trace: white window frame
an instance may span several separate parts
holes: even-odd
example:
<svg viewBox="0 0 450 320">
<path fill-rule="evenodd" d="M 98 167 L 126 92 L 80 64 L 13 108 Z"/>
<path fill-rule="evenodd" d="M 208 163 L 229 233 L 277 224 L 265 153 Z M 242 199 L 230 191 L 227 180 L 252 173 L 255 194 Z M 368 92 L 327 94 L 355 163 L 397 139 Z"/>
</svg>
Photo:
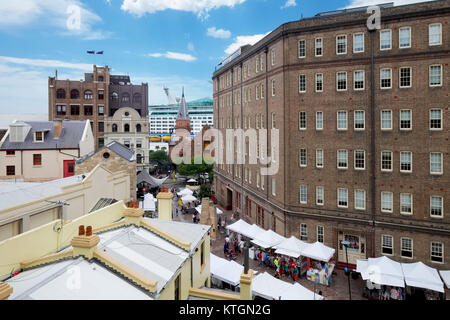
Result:
<svg viewBox="0 0 450 320">
<path fill-rule="evenodd" d="M 399 203 L 400 209 L 399 207 L 400 213 L 400 214 L 405 215 L 412 216 L 414 211 L 413 210 L 413 194 L 409 193 L 400 193 Z M 411 212 L 409 212 L 403 211 L 402 204 L 402 196 L 404 195 L 409 195 L 411 200 L 410 204 L 411 210 Z"/>
<path fill-rule="evenodd" d="M 343 55 L 347 54 L 347 46 L 348 48 L 347 35 L 345 34 L 340 34 L 336 36 L 336 54 L 339 55 Z M 345 39 L 345 52 L 343 52 L 339 53 L 339 42 L 338 38 L 340 37 L 344 37 Z"/>
<path fill-rule="evenodd" d="M 322 149 L 316 149 L 316 168 L 323 168 L 324 166 L 324 150 Z M 318 153 L 321 152 L 322 156 L 321 158 L 322 162 L 322 165 L 319 165 L 318 162 Z"/>
<path fill-rule="evenodd" d="M 324 126 L 324 113 L 321 111 L 317 111 L 316 114 L 316 130 L 321 131 L 323 130 Z M 321 127 L 318 126 L 318 114 L 321 114 Z"/>
<path fill-rule="evenodd" d="M 408 237 L 401 237 L 400 240 L 400 256 L 405 259 L 411 259 L 411 261 L 414 257 L 413 250 L 413 239 Z M 403 244 L 403 240 L 410 240 L 411 244 L 411 249 L 409 250 L 404 250 Z M 411 253 L 411 257 L 404 256 L 402 253 L 404 251 L 410 251 Z"/>
<path fill-rule="evenodd" d="M 399 114 L 399 130 L 404 131 L 411 131 L 412 129 L 412 110 L 410 109 L 400 109 Z M 402 128 L 402 122 L 401 124 L 402 118 L 402 111 L 409 111 L 410 117 L 410 127 L 408 128 Z"/>
<path fill-rule="evenodd" d="M 354 170 L 364 170 L 366 169 L 365 165 L 366 163 L 365 150 L 354 150 Z M 357 158 L 356 157 L 356 153 L 358 152 L 362 152 L 364 156 L 363 160 L 364 162 L 364 167 L 362 168 L 357 168 L 356 163 Z"/>
<path fill-rule="evenodd" d="M 381 171 L 386 172 L 392 172 L 393 170 L 393 152 L 388 150 L 382 150 L 381 153 L 381 158 L 380 165 Z M 391 157 L 391 166 L 390 164 L 391 169 L 383 169 L 383 153 L 390 153 Z"/>
<path fill-rule="evenodd" d="M 381 191 L 380 196 L 380 208 L 381 212 L 390 213 L 394 212 L 393 211 L 393 193 L 389 191 Z M 390 200 L 391 198 L 390 204 L 391 202 L 391 208 L 390 210 L 383 208 L 383 197 L 384 193 L 386 195 L 390 195 Z"/>
<path fill-rule="evenodd" d="M 433 175 L 442 175 L 443 173 L 443 153 L 437 152 L 430 152 L 430 174 Z M 433 172 L 431 171 L 432 161 L 431 163 L 432 154 L 439 154 L 441 155 L 440 160 L 441 158 L 440 165 L 440 172 Z"/>
<path fill-rule="evenodd" d="M 273 176 L 272 181 L 272 196 L 276 196 L 276 180 Z"/>
<path fill-rule="evenodd" d="M 337 152 L 337 169 L 348 169 L 348 150 L 344 149 L 338 149 Z M 339 162 L 340 158 L 339 156 L 340 152 L 345 152 L 346 156 L 346 165 L 345 167 L 341 166 L 339 166 Z"/>
<path fill-rule="evenodd" d="M 384 255 L 393 256 L 394 254 L 394 237 L 391 235 L 382 234 L 381 237 L 381 254 Z M 385 237 L 389 237 L 391 240 L 391 245 L 390 249 L 392 249 L 392 253 L 391 254 L 383 252 L 383 248 L 389 248 L 384 245 L 384 241 Z"/>
<path fill-rule="evenodd" d="M 353 73 L 354 77 L 353 75 L 353 89 L 356 91 L 364 91 L 365 89 L 365 71 L 363 70 L 355 70 Z M 363 88 L 356 88 L 356 78 L 355 74 L 361 72 L 362 72 L 363 76 Z"/>
<path fill-rule="evenodd" d="M 337 207 L 340 208 L 348 208 L 348 193 L 348 189 L 344 188 L 338 188 L 337 191 Z M 346 192 L 346 202 L 347 204 L 345 205 L 340 205 L 339 201 L 340 203 L 339 192 L 341 190 L 345 190 Z"/>
<path fill-rule="evenodd" d="M 429 111 L 429 130 L 432 131 L 442 131 L 443 129 L 443 110 L 439 108 L 431 108 Z M 432 111 L 440 111 L 440 128 L 431 128 L 431 123 L 432 119 L 431 117 Z"/>
<path fill-rule="evenodd" d="M 300 240 L 305 241 L 307 241 L 308 234 L 307 229 L 307 224 L 302 223 L 300 226 Z M 305 233 L 302 232 L 305 231 Z"/>
<path fill-rule="evenodd" d="M 322 57 L 323 55 L 323 38 L 321 37 L 315 38 L 315 42 L 314 40 L 315 46 L 315 57 Z M 317 45 L 317 41 L 320 40 L 321 45 L 320 50 L 321 48 L 321 53 L 319 56 L 317 53 L 317 49 L 318 49 Z"/>
<path fill-rule="evenodd" d="M 321 186 L 317 186 L 316 189 L 316 205 L 320 206 L 324 206 L 324 188 Z M 322 199 L 322 203 L 319 202 L 319 190 L 321 190 L 322 194 L 321 201 Z"/>
<path fill-rule="evenodd" d="M 34 142 L 43 143 L 45 140 L 44 136 L 45 132 L 43 131 L 35 131 L 34 134 Z M 36 133 L 39 133 L 37 132 L 41 133 L 42 137 L 42 140 L 37 140 L 36 137 Z"/>
<path fill-rule="evenodd" d="M 439 241 L 431 241 L 430 244 L 430 261 L 433 263 L 440 264 L 444 264 L 445 260 L 445 254 L 444 247 L 444 243 L 443 243 Z M 437 244 L 438 242 L 441 246 L 442 250 L 442 256 L 441 254 L 442 261 L 435 261 L 432 259 L 433 255 L 433 244 Z"/>
<path fill-rule="evenodd" d="M 354 193 L 354 206 L 356 210 L 366 210 L 366 191 L 361 189 L 356 189 Z M 364 206 L 362 207 L 358 207 L 357 204 L 357 194 L 358 192 L 362 192 L 364 196 L 363 201 Z"/>
<path fill-rule="evenodd" d="M 325 241 L 324 227 L 320 225 L 318 225 L 317 228 L 317 242 L 325 243 L 323 242 L 325 242 L 324 239 Z M 319 240 L 319 235 L 323 236 L 322 237 L 322 241 Z M 320 235 L 319 230 L 321 230 L 322 231 Z"/>
<path fill-rule="evenodd" d="M 399 156 L 399 168 L 400 172 L 405 173 L 412 173 L 413 169 L 413 153 L 410 151 L 400 151 Z M 405 153 L 409 153 L 410 155 L 410 163 L 411 169 L 409 170 L 403 170 L 402 167 L 402 154 Z"/>
<path fill-rule="evenodd" d="M 299 202 L 302 204 L 307 204 L 307 187 L 306 185 L 301 185 L 300 188 Z M 306 200 L 303 201 L 302 199 L 302 195 L 304 195 L 304 197 Z"/>
<path fill-rule="evenodd" d="M 362 32 L 358 32 L 360 33 L 354 33 L 353 36 L 353 53 L 364 53 L 365 49 L 365 34 Z M 357 35 L 362 35 L 362 51 L 356 51 L 355 48 L 355 39 Z"/>
<path fill-rule="evenodd" d="M 305 39 L 302 39 L 298 40 L 298 57 L 299 59 L 303 59 L 306 58 L 306 41 Z M 301 52 L 300 47 L 300 43 L 303 42 L 304 44 L 304 54 L 302 57 L 300 54 Z"/>
<path fill-rule="evenodd" d="M 428 30 L 429 32 L 428 36 L 429 40 L 428 43 L 429 46 L 435 46 L 442 45 L 443 31 L 442 24 L 440 23 L 431 23 L 433 24 L 429 24 Z M 431 44 L 430 41 L 431 39 L 430 34 L 430 30 L 432 26 L 437 26 L 435 25 L 439 25 L 440 29 L 440 39 L 439 43 L 435 43 Z"/>
<path fill-rule="evenodd" d="M 345 110 L 338 110 L 336 114 L 337 116 L 336 121 L 337 119 L 337 130 L 340 131 L 344 131 L 348 130 L 348 112 Z M 345 128 L 339 128 L 339 113 L 345 113 L 345 120 L 346 124 Z"/>
<path fill-rule="evenodd" d="M 365 129 L 365 110 L 355 110 L 354 113 L 354 130 L 357 131 L 364 131 Z M 363 114 L 363 128 L 356 128 L 356 120 L 357 120 L 355 115 L 357 114 L 355 113 L 359 113 L 362 112 Z"/>
<path fill-rule="evenodd" d="M 434 64 L 429 66 L 429 87 L 442 87 L 443 85 L 443 68 L 441 64 Z M 431 84 L 431 71 L 432 67 L 439 67 L 440 69 L 440 83 L 438 84 Z"/>
<path fill-rule="evenodd" d="M 382 29 L 384 30 L 380 30 L 380 51 L 385 51 L 392 50 L 392 30 L 390 29 Z M 390 42 L 389 44 L 389 48 L 382 48 L 382 34 L 386 32 L 389 32 L 389 38 Z"/>
<path fill-rule="evenodd" d="M 399 88 L 410 88 L 412 87 L 413 79 L 413 71 L 412 67 L 406 66 L 402 66 L 404 67 L 399 67 Z M 409 86 L 402 86 L 401 77 L 401 73 L 402 69 L 409 69 L 410 71 L 410 82 Z"/>
<path fill-rule="evenodd" d="M 272 79 L 271 82 L 271 95 L 273 98 L 276 94 L 275 89 L 275 79 Z"/>
<path fill-rule="evenodd" d="M 400 27 L 399 30 L 398 34 L 399 36 L 399 49 L 404 49 L 411 48 L 412 46 L 412 31 L 411 27 L 407 26 L 405 27 Z M 409 30 L 409 46 L 401 46 L 401 31 L 404 30 Z"/>
<path fill-rule="evenodd" d="M 324 86 L 324 80 L 323 73 L 316 73 L 315 76 L 315 92 L 323 92 Z M 321 76 L 322 80 L 321 81 L 322 86 L 321 90 L 318 90 L 317 86 L 318 84 L 318 76 Z"/>
<path fill-rule="evenodd" d="M 392 110 L 388 109 L 384 109 L 380 111 L 380 129 L 383 131 L 391 131 L 393 128 L 393 114 Z M 383 113 L 386 113 L 384 112 L 389 112 L 390 114 L 390 127 L 388 128 L 383 128 Z"/>
<path fill-rule="evenodd" d="M 443 196 L 435 195 L 431 195 L 430 198 L 430 217 L 435 218 L 443 219 L 444 217 L 444 198 Z M 433 198 L 440 198 L 441 200 L 441 215 L 433 215 L 432 212 L 432 202 Z"/>
<path fill-rule="evenodd" d="M 336 72 L 336 89 L 338 92 L 342 92 L 347 91 L 348 87 L 348 76 L 346 71 L 338 71 L 340 72 Z M 345 89 L 339 89 L 339 75 L 341 74 L 345 74 Z"/>
<path fill-rule="evenodd" d="M 381 90 L 385 90 L 392 89 L 393 81 L 393 79 L 392 68 L 381 68 L 380 71 L 380 88 Z M 388 87 L 383 87 L 382 85 L 383 77 L 382 79 L 382 74 L 384 70 L 389 70 L 390 74 L 390 86 Z"/>
<path fill-rule="evenodd" d="M 273 49 L 271 51 L 271 64 L 273 67 L 276 63 L 276 51 L 277 50 Z"/>
<path fill-rule="evenodd" d="M 307 167 L 308 160 L 307 159 L 307 148 L 303 148 L 299 149 L 299 166 L 302 167 Z M 305 164 L 302 164 L 302 150 L 305 150 L 305 155 L 304 160 L 305 158 Z"/>
<path fill-rule="evenodd" d="M 307 130 L 307 112 L 305 111 L 300 111 L 299 114 L 299 129 L 300 131 L 304 131 Z M 305 126 L 303 127 L 301 126 L 302 122 L 301 119 L 301 115 L 304 114 L 305 116 L 305 122 L 304 120 Z"/>
<path fill-rule="evenodd" d="M 299 77 L 299 93 L 306 93 L 307 89 L 307 84 L 306 80 L 307 80 L 306 74 L 300 74 Z M 304 77 L 304 90 L 301 90 L 301 78 Z"/>
</svg>

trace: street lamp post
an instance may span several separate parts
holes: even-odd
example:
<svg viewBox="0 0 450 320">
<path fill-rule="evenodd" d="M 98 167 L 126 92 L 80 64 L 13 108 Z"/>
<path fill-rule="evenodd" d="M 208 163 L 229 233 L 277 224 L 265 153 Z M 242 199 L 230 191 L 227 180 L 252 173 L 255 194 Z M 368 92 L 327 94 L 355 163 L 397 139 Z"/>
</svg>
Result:
<svg viewBox="0 0 450 320">
<path fill-rule="evenodd" d="M 349 299 L 352 300 L 351 295 L 350 275 L 350 271 L 348 267 L 349 266 L 348 261 L 348 255 L 347 248 L 349 247 L 350 243 L 349 241 L 343 240 L 345 241 L 341 241 L 341 244 L 345 246 L 346 257 L 347 265 L 345 269 L 346 273 L 348 273 L 348 279 L 349 295 Z"/>
</svg>

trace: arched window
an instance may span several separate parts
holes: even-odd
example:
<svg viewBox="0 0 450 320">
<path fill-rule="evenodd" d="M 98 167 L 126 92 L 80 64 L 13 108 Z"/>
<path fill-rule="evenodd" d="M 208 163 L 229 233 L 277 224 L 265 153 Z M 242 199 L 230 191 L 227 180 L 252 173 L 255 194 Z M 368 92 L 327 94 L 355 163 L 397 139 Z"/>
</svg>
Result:
<svg viewBox="0 0 450 320">
<path fill-rule="evenodd" d="M 141 103 L 142 101 L 142 97 L 140 93 L 135 93 L 133 97 L 133 101 L 136 103 Z"/>
<path fill-rule="evenodd" d="M 103 82 L 104 81 L 104 77 L 102 76 L 98 76 L 98 80 L 99 82 Z"/>
<path fill-rule="evenodd" d="M 118 131 L 118 127 L 117 124 L 113 124 L 112 127 L 112 132 L 117 132 Z"/>
<path fill-rule="evenodd" d="M 141 124 L 137 124 L 136 127 L 136 132 L 141 132 Z"/>
<path fill-rule="evenodd" d="M 56 93 L 57 99 L 64 99 L 66 98 L 66 94 L 64 89 L 58 89 Z"/>
<path fill-rule="evenodd" d="M 130 125 L 129 124 L 125 124 L 124 127 L 124 132 L 130 132 Z"/>
<path fill-rule="evenodd" d="M 123 95 L 122 93 L 122 102 L 129 102 L 130 100 L 130 95 L 128 93 L 124 93 Z"/>
<path fill-rule="evenodd" d="M 77 89 L 73 89 L 72 91 L 71 89 L 71 99 L 78 99 L 80 98 L 80 94 L 78 90 Z"/>
<path fill-rule="evenodd" d="M 86 90 L 84 93 L 84 99 L 88 100 L 93 99 L 93 92 L 90 90 Z"/>
<path fill-rule="evenodd" d="M 119 96 L 117 92 L 113 92 L 112 95 L 112 100 L 115 101 L 119 100 Z"/>
<path fill-rule="evenodd" d="M 141 160 L 143 160 L 143 156 L 141 154 L 137 154 L 137 163 L 140 164 L 144 161 Z"/>
</svg>

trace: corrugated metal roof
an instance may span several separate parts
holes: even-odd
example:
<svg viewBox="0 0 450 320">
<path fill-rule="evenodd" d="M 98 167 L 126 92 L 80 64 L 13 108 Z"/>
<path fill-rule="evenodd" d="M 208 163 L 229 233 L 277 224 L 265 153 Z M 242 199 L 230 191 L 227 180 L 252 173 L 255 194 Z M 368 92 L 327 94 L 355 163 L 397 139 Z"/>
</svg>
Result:
<svg viewBox="0 0 450 320">
<path fill-rule="evenodd" d="M 41 122 L 29 121 L 23 121 L 27 124 L 31 126 L 31 128 L 26 137 L 24 142 L 11 142 L 8 135 L 0 149 L 3 150 L 28 150 L 51 149 L 78 149 L 86 125 L 86 121 L 63 121 L 63 127 L 58 139 L 54 139 L 54 124 L 50 121 Z M 44 142 L 34 142 L 34 132 L 38 132 L 40 131 L 44 131 Z"/>
</svg>

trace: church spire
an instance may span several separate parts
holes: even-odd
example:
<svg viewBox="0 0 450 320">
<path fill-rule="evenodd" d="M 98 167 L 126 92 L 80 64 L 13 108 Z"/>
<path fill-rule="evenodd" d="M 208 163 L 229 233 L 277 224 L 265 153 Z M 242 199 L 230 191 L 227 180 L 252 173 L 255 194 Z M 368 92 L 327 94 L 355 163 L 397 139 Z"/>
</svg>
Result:
<svg viewBox="0 0 450 320">
<path fill-rule="evenodd" d="M 188 113 L 188 110 L 185 98 L 184 92 L 184 88 L 183 86 L 182 93 L 182 97 L 180 101 L 179 109 L 178 111 L 177 120 L 190 120 Z"/>
</svg>

